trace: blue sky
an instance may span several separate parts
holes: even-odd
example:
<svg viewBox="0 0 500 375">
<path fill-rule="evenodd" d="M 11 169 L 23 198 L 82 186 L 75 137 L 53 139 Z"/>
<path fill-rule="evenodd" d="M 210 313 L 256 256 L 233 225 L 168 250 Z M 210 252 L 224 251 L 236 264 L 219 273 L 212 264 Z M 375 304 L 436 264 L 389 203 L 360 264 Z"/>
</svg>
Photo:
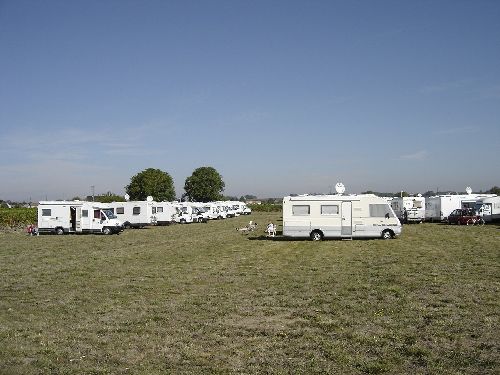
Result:
<svg viewBox="0 0 500 375">
<path fill-rule="evenodd" d="M 214 166 L 224 178 L 227 195 L 253 194 L 265 197 L 307 192 L 327 192 L 340 180 L 351 193 L 367 190 L 390 191 L 464 190 L 467 185 L 478 191 L 500 184 L 500 1 L 492 1 L 112 1 L 46 1 L 0 0 L 0 199 L 29 200 L 66 198 L 88 195 L 93 184 L 97 193 L 111 191 L 122 195 L 132 176 L 150 166 L 167 171 L 174 179 L 177 195 L 182 195 L 184 182 L 197 166 Z"/>
</svg>

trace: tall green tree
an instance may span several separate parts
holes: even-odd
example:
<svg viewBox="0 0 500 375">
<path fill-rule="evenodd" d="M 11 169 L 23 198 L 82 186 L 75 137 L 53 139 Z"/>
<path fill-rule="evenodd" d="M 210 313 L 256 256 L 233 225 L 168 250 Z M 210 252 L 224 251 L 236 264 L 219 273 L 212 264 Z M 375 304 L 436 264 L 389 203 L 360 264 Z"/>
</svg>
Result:
<svg viewBox="0 0 500 375">
<path fill-rule="evenodd" d="M 161 169 L 148 168 L 137 174 L 132 177 L 129 185 L 125 187 L 126 192 L 130 197 L 131 200 L 145 200 L 148 196 L 152 196 L 157 201 L 171 201 L 175 199 L 175 191 L 172 177 L 166 172 L 159 170 Z"/>
<path fill-rule="evenodd" d="M 222 177 L 214 167 L 199 167 L 193 171 L 192 175 L 186 179 L 184 188 L 188 197 L 192 201 L 206 202 L 220 200 L 225 187 L 225 183 L 223 182 Z"/>
</svg>

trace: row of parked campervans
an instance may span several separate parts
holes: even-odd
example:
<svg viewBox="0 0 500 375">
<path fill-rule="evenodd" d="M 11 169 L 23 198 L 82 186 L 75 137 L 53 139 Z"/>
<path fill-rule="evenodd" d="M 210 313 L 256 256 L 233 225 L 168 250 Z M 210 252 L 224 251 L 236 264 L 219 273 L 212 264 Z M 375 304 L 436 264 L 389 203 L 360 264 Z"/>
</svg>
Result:
<svg viewBox="0 0 500 375">
<path fill-rule="evenodd" d="M 452 212 L 457 209 L 468 209 L 472 210 L 486 222 L 500 220 L 500 197 L 493 194 L 478 194 L 470 193 L 462 195 L 443 195 L 428 197 L 426 198 L 421 196 L 411 197 L 407 197 L 387 198 L 391 205 L 395 213 L 401 221 L 406 223 L 411 222 L 434 221 L 442 222 L 447 221 Z"/>
<path fill-rule="evenodd" d="M 196 202 L 155 202 L 149 196 L 146 201 L 135 201 L 104 203 L 81 201 L 40 201 L 38 208 L 38 232 L 59 234 L 74 233 L 100 233 L 109 234 L 118 233 L 127 228 L 138 228 L 151 225 L 166 225 L 174 222 L 183 224 L 187 223 L 204 222 L 214 219 L 222 219 L 250 214 L 251 210 L 245 203 L 236 201 L 225 201 L 204 203 Z"/>
</svg>

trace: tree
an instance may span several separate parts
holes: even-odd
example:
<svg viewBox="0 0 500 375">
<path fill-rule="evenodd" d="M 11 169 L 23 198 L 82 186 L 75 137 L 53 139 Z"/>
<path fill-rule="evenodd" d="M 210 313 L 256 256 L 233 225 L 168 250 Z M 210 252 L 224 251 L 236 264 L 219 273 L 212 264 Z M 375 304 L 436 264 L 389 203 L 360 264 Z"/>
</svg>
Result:
<svg viewBox="0 0 500 375">
<path fill-rule="evenodd" d="M 172 201 L 175 197 L 175 192 L 171 176 L 166 172 L 161 171 L 160 169 L 148 168 L 137 174 L 132 177 L 130 184 L 125 187 L 126 192 L 130 197 L 131 200 L 146 200 L 147 196 L 151 196 L 158 201 Z"/>
<path fill-rule="evenodd" d="M 493 194 L 500 195 L 500 187 L 496 186 L 492 187 L 489 191 L 490 194 Z"/>
<path fill-rule="evenodd" d="M 226 184 L 223 182 L 222 177 L 214 167 L 199 167 L 193 171 L 192 175 L 186 179 L 184 188 L 189 199 L 193 201 L 206 202 L 220 200 Z"/>
<path fill-rule="evenodd" d="M 111 192 L 107 192 L 106 194 L 102 195 L 96 195 L 93 199 L 97 202 L 106 203 L 117 202 L 121 202 L 125 201 L 124 197 L 122 196 L 117 195 Z"/>
</svg>

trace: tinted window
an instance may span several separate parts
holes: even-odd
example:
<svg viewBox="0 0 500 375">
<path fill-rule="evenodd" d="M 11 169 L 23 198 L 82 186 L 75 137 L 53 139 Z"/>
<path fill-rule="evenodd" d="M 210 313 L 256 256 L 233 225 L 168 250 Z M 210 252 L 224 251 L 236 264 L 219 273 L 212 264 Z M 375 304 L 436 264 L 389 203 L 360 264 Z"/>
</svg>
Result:
<svg viewBox="0 0 500 375">
<path fill-rule="evenodd" d="M 124 214 L 124 207 L 117 207 L 116 210 L 116 214 Z"/>
<path fill-rule="evenodd" d="M 140 207 L 136 206 L 138 207 L 133 207 L 133 215 L 139 215 L 141 210 Z"/>
<path fill-rule="evenodd" d="M 42 209 L 42 216 L 51 216 L 51 209 Z"/>
<path fill-rule="evenodd" d="M 88 217 L 88 210 L 82 210 L 82 217 Z"/>
</svg>

